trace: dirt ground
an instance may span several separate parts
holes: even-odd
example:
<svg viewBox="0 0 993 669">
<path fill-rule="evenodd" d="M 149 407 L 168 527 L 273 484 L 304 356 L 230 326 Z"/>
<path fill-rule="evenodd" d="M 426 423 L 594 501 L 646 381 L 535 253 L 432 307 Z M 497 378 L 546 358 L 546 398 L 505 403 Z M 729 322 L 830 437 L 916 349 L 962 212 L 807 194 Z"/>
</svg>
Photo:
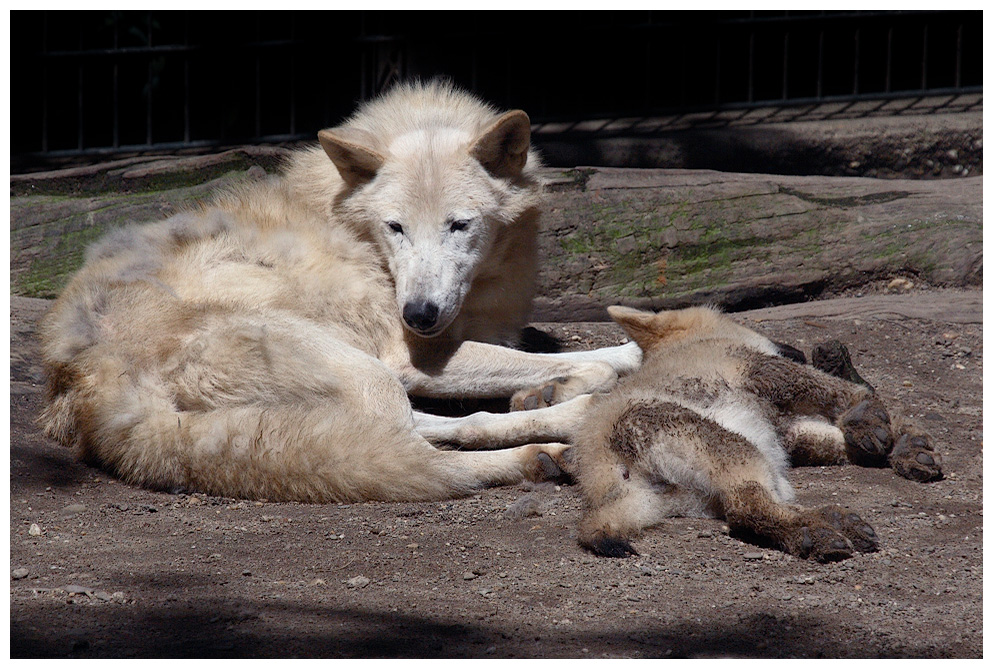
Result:
<svg viewBox="0 0 993 669">
<path fill-rule="evenodd" d="M 982 292 L 924 290 L 901 296 L 879 294 L 736 314 L 737 318 L 774 339 L 806 350 L 832 337 L 847 342 L 858 370 L 892 406 L 912 415 L 929 429 L 944 459 L 945 479 L 926 485 L 902 479 L 889 470 L 846 467 L 795 469 L 791 477 L 803 504 L 839 503 L 855 509 L 876 528 L 882 548 L 836 564 L 817 564 L 737 540 L 721 520 L 671 519 L 634 542 L 641 555 L 626 559 L 599 559 L 580 550 L 574 536 L 581 503 L 574 487 L 532 484 L 488 490 L 469 498 L 441 503 L 312 505 L 259 502 L 140 490 L 74 461 L 69 452 L 43 437 L 33 423 L 44 396 L 33 328 L 48 302 L 11 298 L 10 598 L 12 657 L 635 657 L 864 657 L 978 658 L 982 656 Z M 573 350 L 619 342 L 623 337 L 612 324 L 539 324 Z"/>
</svg>

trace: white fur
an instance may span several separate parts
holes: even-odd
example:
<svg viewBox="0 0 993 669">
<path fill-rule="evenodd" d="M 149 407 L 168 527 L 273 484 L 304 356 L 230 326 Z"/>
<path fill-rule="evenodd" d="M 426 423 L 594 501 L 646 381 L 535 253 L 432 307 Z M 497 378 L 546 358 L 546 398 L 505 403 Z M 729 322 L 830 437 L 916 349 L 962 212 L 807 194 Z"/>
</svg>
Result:
<svg viewBox="0 0 993 669">
<path fill-rule="evenodd" d="M 219 495 L 308 501 L 442 499 L 533 475 L 540 451 L 559 458 L 563 444 L 529 445 L 482 453 L 437 450 L 424 437 L 445 441 L 453 426 L 414 417 L 406 393 L 440 397 L 500 397 L 566 375 L 574 395 L 610 389 L 620 374 L 638 366 L 634 347 L 578 357 L 525 354 L 502 345 L 515 342 L 528 317 L 536 283 L 536 241 L 541 201 L 537 156 L 528 149 L 529 125 L 523 112 L 501 113 L 448 85 L 433 83 L 402 86 L 365 106 L 343 125 L 319 133 L 321 146 L 294 154 L 283 175 L 219 194 L 213 202 L 150 225 L 122 227 L 97 244 L 41 326 L 51 400 L 43 418 L 48 433 L 127 480 L 155 487 L 195 489 Z M 473 447 L 496 449 L 559 436 L 577 421 L 568 407 L 533 416 L 478 416 L 454 429 L 474 437 Z M 431 302 L 438 317 L 429 327 L 415 328 L 402 317 L 408 305 Z"/>
</svg>

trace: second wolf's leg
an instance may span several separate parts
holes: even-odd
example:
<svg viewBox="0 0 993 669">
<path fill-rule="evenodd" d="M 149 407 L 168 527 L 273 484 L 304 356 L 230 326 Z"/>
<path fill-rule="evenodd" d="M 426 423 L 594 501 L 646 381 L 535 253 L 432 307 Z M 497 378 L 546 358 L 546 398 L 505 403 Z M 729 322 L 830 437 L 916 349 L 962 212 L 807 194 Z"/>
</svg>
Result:
<svg viewBox="0 0 993 669">
<path fill-rule="evenodd" d="M 887 458 L 888 465 L 905 478 L 924 482 L 940 479 L 942 475 L 941 457 L 934 449 L 926 432 L 909 420 L 899 415 L 891 415 L 894 437 L 894 445 Z M 828 341 L 814 348 L 812 354 L 812 363 L 814 367 L 837 377 L 872 388 L 870 384 L 859 374 L 852 363 L 850 354 L 843 343 L 836 341 Z"/>
<path fill-rule="evenodd" d="M 843 431 L 848 459 L 863 466 L 885 466 L 894 442 L 890 417 L 883 404 L 869 388 L 837 378 L 813 368 L 797 364 L 782 358 L 749 352 L 741 381 L 745 389 L 770 402 L 786 414 L 820 415 L 837 424 Z"/>
<path fill-rule="evenodd" d="M 770 540 L 779 548 L 795 556 L 827 562 L 850 558 L 854 550 L 865 552 L 876 551 L 877 537 L 871 526 L 854 513 L 837 506 L 828 506 L 815 509 L 801 509 L 776 502 L 765 488 L 752 481 L 745 481 L 722 492 L 721 499 L 729 527 L 734 531 L 750 533 Z"/>
<path fill-rule="evenodd" d="M 414 411 L 414 427 L 419 434 L 435 445 L 477 450 L 497 449 L 529 443 L 559 441 L 571 442 L 581 421 L 585 417 L 591 395 L 583 395 L 558 405 L 527 412 L 498 413 L 478 412 L 465 417 L 446 417 Z"/>
</svg>

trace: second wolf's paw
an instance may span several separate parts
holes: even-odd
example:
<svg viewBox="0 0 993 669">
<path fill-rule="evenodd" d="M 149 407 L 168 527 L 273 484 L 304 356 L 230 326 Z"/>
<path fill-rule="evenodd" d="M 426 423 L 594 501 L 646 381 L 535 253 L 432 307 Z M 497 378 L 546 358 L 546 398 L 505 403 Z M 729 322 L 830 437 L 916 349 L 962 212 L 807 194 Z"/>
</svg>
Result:
<svg viewBox="0 0 993 669">
<path fill-rule="evenodd" d="M 878 548 L 878 537 L 872 527 L 857 514 L 836 505 L 828 505 L 812 511 L 816 516 L 822 519 L 847 538 L 858 552 L 875 552 Z"/>
<path fill-rule="evenodd" d="M 899 474 L 905 478 L 921 482 L 928 482 L 942 479 L 942 463 L 941 456 L 933 448 L 925 435 L 901 434 L 889 455 L 888 461 L 891 467 Z"/>
<path fill-rule="evenodd" d="M 567 401 L 584 393 L 584 387 L 580 380 L 574 377 L 563 376 L 537 387 L 519 391 L 512 396 L 510 406 L 510 411 L 523 411 L 549 407 Z"/>
<path fill-rule="evenodd" d="M 844 434 L 847 455 L 852 463 L 863 466 L 874 467 L 885 466 L 888 453 L 893 449 L 893 438 L 890 417 L 882 403 L 874 396 L 860 402 L 842 415 L 839 425 Z"/>
<path fill-rule="evenodd" d="M 812 364 L 815 368 L 842 379 L 865 386 L 872 390 L 872 386 L 860 376 L 852 364 L 850 355 L 846 346 L 837 340 L 831 340 L 816 346 L 812 351 Z"/>
<path fill-rule="evenodd" d="M 638 554 L 628 539 L 620 537 L 612 536 L 602 532 L 597 532 L 590 536 L 586 537 L 580 537 L 580 545 L 587 550 L 601 557 L 624 558 Z"/>
</svg>

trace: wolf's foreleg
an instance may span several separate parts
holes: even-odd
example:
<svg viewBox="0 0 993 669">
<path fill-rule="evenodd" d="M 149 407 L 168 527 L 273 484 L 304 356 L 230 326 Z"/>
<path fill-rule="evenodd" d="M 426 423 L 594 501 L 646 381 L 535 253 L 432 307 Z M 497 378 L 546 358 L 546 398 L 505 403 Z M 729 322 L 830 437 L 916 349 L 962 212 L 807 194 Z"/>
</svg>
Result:
<svg viewBox="0 0 993 669">
<path fill-rule="evenodd" d="M 446 417 L 418 412 L 413 413 L 415 431 L 436 446 L 448 446 L 472 450 L 488 450 L 541 442 L 571 442 L 588 408 L 590 395 L 583 395 L 558 405 L 534 411 L 503 413 L 477 412 L 465 417 Z"/>
<path fill-rule="evenodd" d="M 640 365 L 642 351 L 633 343 L 594 351 L 548 354 L 528 353 L 500 346 L 470 341 L 461 343 L 455 350 L 447 350 L 440 344 L 437 350 L 411 353 L 405 347 L 393 356 L 384 356 L 384 360 L 397 374 L 409 394 L 417 396 L 441 398 L 486 398 L 509 397 L 520 390 L 534 387 L 554 379 L 568 380 L 568 391 L 556 399 L 561 402 L 585 394 L 607 391 L 615 385 L 618 376 L 633 371 Z"/>
</svg>

